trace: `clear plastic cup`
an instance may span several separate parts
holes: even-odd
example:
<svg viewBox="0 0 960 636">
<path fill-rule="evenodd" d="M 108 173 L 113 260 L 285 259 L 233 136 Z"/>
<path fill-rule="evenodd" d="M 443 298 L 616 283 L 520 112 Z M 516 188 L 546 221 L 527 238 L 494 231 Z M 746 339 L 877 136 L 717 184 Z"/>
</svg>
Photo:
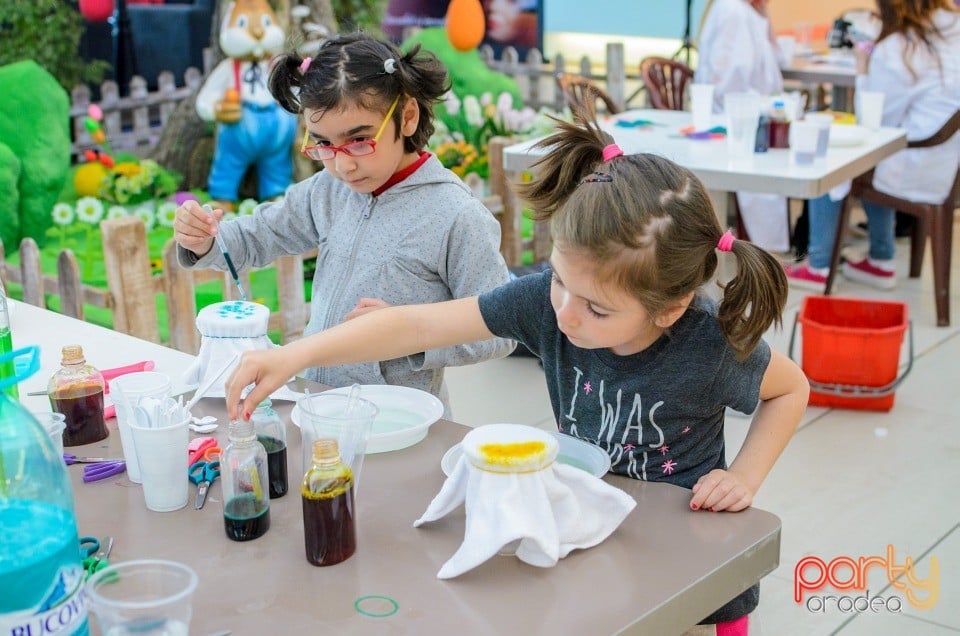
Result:
<svg viewBox="0 0 960 636">
<path fill-rule="evenodd" d="M 816 157 L 822 157 L 826 156 L 829 144 L 830 129 L 834 120 L 833 115 L 826 113 L 809 113 L 805 115 L 804 120 L 809 122 L 817 127 L 817 140 Z"/>
<path fill-rule="evenodd" d="M 857 90 L 855 94 L 855 107 L 857 123 L 862 126 L 871 130 L 876 130 L 881 127 L 882 121 L 885 93 L 878 91 L 861 91 Z"/>
<path fill-rule="evenodd" d="M 111 565 L 96 572 L 85 584 L 91 611 L 95 614 L 101 631 L 106 636 L 134 635 L 141 636 L 185 636 L 190 633 L 189 627 L 192 616 L 192 597 L 198 583 L 198 576 L 192 568 L 179 562 L 160 560 L 136 560 Z"/>
<path fill-rule="evenodd" d="M 713 84 L 703 83 L 694 83 L 689 86 L 691 101 L 692 124 L 696 132 L 709 130 L 712 126 L 712 119 L 714 96 L 714 92 L 715 88 Z"/>
<path fill-rule="evenodd" d="M 753 93 L 729 93 L 724 96 L 724 107 L 727 123 L 727 139 L 729 155 L 733 158 L 741 158 L 751 156 L 755 150 L 757 129 L 759 124 L 761 97 Z"/>
<path fill-rule="evenodd" d="M 65 416 L 60 413 L 49 411 L 32 413 L 33 417 L 37 420 L 46 431 L 52 440 L 57 453 L 62 458 L 64 451 L 63 439 L 62 435 L 65 428 Z"/>
<path fill-rule="evenodd" d="M 790 151 L 791 161 L 797 165 L 807 165 L 813 162 L 817 154 L 819 129 L 816 124 L 805 120 L 792 122 L 790 134 Z"/>
<path fill-rule="evenodd" d="M 154 372 L 136 372 L 117 377 L 110 382 L 110 391 L 116 407 L 116 416 L 128 477 L 133 483 L 141 483 L 141 473 L 129 425 L 133 419 L 132 408 L 136 406 L 141 397 L 150 397 L 160 399 L 170 396 L 172 386 L 170 377 L 162 373 Z"/>
<path fill-rule="evenodd" d="M 322 393 L 304 396 L 297 403 L 300 414 L 303 462 L 303 470 L 301 474 L 305 474 L 311 465 L 313 442 L 322 438 L 331 438 L 337 440 L 342 461 L 350 467 L 354 477 L 354 495 L 356 496 L 365 452 L 375 418 L 379 412 L 378 407 L 370 401 L 360 398 L 352 398 L 356 400 L 346 412 L 350 396 L 340 394 Z"/>
</svg>

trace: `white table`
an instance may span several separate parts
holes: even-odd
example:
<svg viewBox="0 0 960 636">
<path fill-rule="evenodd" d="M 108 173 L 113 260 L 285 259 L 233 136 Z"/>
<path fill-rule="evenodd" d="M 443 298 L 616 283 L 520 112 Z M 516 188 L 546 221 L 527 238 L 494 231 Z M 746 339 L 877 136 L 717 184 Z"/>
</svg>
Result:
<svg viewBox="0 0 960 636">
<path fill-rule="evenodd" d="M 285 497 L 271 501 L 271 530 L 250 543 L 234 543 L 224 536 L 220 481 L 214 483 L 204 509 L 157 513 L 146 511 L 141 490 L 124 476 L 89 484 L 81 483 L 81 465 L 69 466 L 80 534 L 115 537 L 112 562 L 151 557 L 189 563 L 201 577 L 193 602 L 192 632 L 201 635 L 224 629 L 237 634 L 263 633 L 402 634 L 678 634 L 774 569 L 779 561 L 780 522 L 774 515 L 755 508 L 733 514 L 689 511 L 689 490 L 609 475 L 604 479 L 634 496 L 639 505 L 610 538 L 592 549 L 574 552 L 552 569 L 535 568 L 510 557 L 497 557 L 459 578 L 441 582 L 435 574 L 462 542 L 465 518 L 462 508 L 424 529 L 411 526 L 443 484 L 440 457 L 467 432 L 468 428 L 442 420 L 433 425 L 426 439 L 409 449 L 367 456 L 358 501 L 358 547 L 356 555 L 335 567 L 315 568 L 304 557 L 301 502 L 296 492 L 301 455 L 299 430 L 289 422 L 290 401 L 273 405 L 288 424 L 288 461 L 291 489 Z M 82 343 L 88 360 L 104 368 L 152 358 L 158 370 L 177 378 L 192 356 L 17 302 L 11 319 L 15 345 L 40 344 L 44 369 L 20 389 L 41 387 L 45 375 L 55 369 L 60 345 Z M 397 602 L 397 612 L 381 619 L 361 616 L 354 607 L 359 596 L 384 595 Z M 74 448 L 75 452 L 112 455 L 121 451 L 114 420 L 108 421 L 108 440 Z M 224 417 L 223 399 L 203 399 L 193 412 Z M 25 398 L 28 407 L 47 410 L 46 398 Z M 223 426 L 215 434 L 225 443 Z"/>
<path fill-rule="evenodd" d="M 780 70 L 784 80 L 791 80 L 819 85 L 824 84 L 830 84 L 832 91 L 831 109 L 835 111 L 853 111 L 852 99 L 856 76 L 856 68 L 853 53 L 833 53 L 827 56 L 794 57 L 788 66 Z M 814 107 L 812 103 L 807 107 Z"/>
<path fill-rule="evenodd" d="M 740 159 L 732 159 L 728 153 L 726 140 L 692 140 L 678 136 L 678 131 L 692 122 L 690 112 L 646 109 L 639 109 L 604 118 L 600 125 L 610 133 L 627 154 L 646 152 L 661 155 L 692 171 L 701 179 L 708 190 L 719 192 L 747 191 L 780 194 L 791 198 L 808 199 L 821 196 L 834 187 L 871 169 L 881 160 L 906 147 L 906 133 L 904 129 L 884 128 L 869 132 L 863 144 L 847 147 L 830 147 L 826 157 L 802 166 L 793 164 L 786 149 L 775 149 Z M 529 169 L 547 151 L 533 148 L 539 138 L 507 147 L 504 152 L 504 170 L 516 171 Z M 663 125 L 638 128 L 619 127 L 615 123 L 619 121 L 649 120 Z M 723 116 L 715 116 L 715 125 L 723 125 Z"/>
</svg>

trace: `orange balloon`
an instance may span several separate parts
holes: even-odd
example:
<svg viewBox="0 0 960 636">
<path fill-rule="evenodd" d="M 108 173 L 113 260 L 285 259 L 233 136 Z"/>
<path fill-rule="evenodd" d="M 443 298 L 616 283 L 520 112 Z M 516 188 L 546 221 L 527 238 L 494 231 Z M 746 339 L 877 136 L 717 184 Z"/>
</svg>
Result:
<svg viewBox="0 0 960 636">
<path fill-rule="evenodd" d="M 474 49 L 482 42 L 485 32 L 485 19 L 480 0 L 451 0 L 445 19 L 446 34 L 451 44 L 457 51 L 466 52 Z"/>
</svg>

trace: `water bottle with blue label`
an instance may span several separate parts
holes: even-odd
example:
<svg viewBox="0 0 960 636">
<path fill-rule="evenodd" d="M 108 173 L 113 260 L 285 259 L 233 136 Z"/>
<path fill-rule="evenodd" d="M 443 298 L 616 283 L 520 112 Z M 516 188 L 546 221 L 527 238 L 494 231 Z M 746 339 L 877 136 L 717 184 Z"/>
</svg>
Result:
<svg viewBox="0 0 960 636">
<path fill-rule="evenodd" d="M 0 354 L 0 365 L 16 362 L 13 376 L 0 378 L 0 527 L 4 530 L 0 545 L 0 634 L 31 636 L 88 634 L 88 613 L 70 480 L 65 466 L 48 434 L 25 408 L 2 391 L 8 384 L 20 382 L 39 370 L 39 350 L 36 346 Z"/>
</svg>

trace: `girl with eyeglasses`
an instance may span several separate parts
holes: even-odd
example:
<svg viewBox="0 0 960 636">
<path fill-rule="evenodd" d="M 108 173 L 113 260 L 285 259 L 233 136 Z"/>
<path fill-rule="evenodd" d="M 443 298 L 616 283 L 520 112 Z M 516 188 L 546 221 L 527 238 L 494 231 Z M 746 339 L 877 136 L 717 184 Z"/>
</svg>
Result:
<svg viewBox="0 0 960 636">
<path fill-rule="evenodd" d="M 433 131 L 433 104 L 450 88 L 446 70 L 434 55 L 415 48 L 405 54 L 393 45 L 362 34 L 352 34 L 325 41 L 314 58 L 300 58 L 295 52 L 280 58 L 271 73 L 269 87 L 276 100 L 286 110 L 303 115 L 306 129 L 300 152 L 323 164 L 324 170 L 290 187 L 281 199 L 262 204 L 250 215 L 220 224 L 220 232 L 238 269 L 265 266 L 279 256 L 319 249 L 312 290 L 311 313 L 304 337 L 389 305 L 437 302 L 478 295 L 508 282 L 509 274 L 500 252 L 499 223 L 455 174 L 424 148 Z M 305 378 L 330 385 L 393 384 L 419 388 L 438 396 L 449 409 L 442 369 L 509 355 L 515 344 L 511 340 L 497 339 L 407 355 L 386 361 L 308 369 Z M 208 215 L 195 200 L 178 207 L 174 229 L 180 263 L 188 267 L 227 269 L 220 250 L 212 249 L 220 210 Z"/>
</svg>

